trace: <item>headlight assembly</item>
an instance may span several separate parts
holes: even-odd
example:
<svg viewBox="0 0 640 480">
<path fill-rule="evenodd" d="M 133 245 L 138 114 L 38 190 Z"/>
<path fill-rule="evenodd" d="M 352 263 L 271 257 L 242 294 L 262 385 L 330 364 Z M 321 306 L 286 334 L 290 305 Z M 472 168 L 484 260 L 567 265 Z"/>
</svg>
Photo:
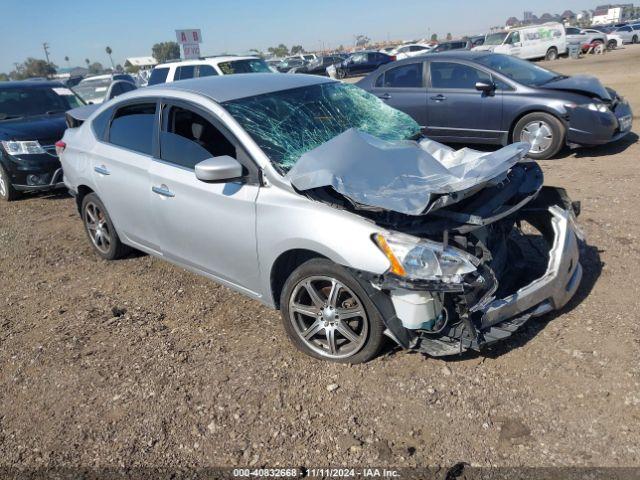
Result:
<svg viewBox="0 0 640 480">
<path fill-rule="evenodd" d="M 373 238 L 376 244 L 390 261 L 391 265 L 390 272 L 402 277 L 410 279 L 434 280 L 449 283 L 460 283 L 463 275 L 476 270 L 475 258 L 467 253 L 452 247 L 443 248 L 443 244 L 398 233 L 390 234 L 376 234 Z"/>
<path fill-rule="evenodd" d="M 590 110 L 595 111 L 602 113 L 605 113 L 609 111 L 609 110 L 606 104 L 602 103 L 590 103 L 585 106 Z"/>
<path fill-rule="evenodd" d="M 3 141 L 1 142 L 4 149 L 9 155 L 19 155 L 38 154 L 42 154 L 46 153 L 42 147 L 36 139 L 32 141 Z"/>
</svg>

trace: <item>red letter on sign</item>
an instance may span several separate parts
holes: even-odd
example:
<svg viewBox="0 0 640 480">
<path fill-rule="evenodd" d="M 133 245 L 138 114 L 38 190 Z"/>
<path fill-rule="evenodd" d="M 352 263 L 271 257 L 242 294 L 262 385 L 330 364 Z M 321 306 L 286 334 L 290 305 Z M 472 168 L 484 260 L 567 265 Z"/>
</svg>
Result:
<svg viewBox="0 0 640 480">
<path fill-rule="evenodd" d="M 198 33 L 197 31 L 193 31 L 193 38 L 194 42 L 198 42 Z"/>
<path fill-rule="evenodd" d="M 187 42 L 187 38 L 185 32 L 182 32 L 181 35 L 182 42 Z"/>
</svg>

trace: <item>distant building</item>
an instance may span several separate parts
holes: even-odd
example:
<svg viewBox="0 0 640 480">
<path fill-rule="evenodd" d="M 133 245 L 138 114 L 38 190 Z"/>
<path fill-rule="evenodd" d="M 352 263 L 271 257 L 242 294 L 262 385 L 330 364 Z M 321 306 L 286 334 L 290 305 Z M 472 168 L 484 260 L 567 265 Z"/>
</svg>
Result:
<svg viewBox="0 0 640 480">
<path fill-rule="evenodd" d="M 520 21 L 515 17 L 511 17 L 507 19 L 505 23 L 505 26 L 511 28 L 518 26 L 520 23 Z"/>
<path fill-rule="evenodd" d="M 592 17 L 592 25 L 600 25 L 624 22 L 625 21 L 632 18 L 635 14 L 635 10 L 633 4 L 611 4 L 607 5 L 597 6 Z"/>
<path fill-rule="evenodd" d="M 154 67 L 158 63 L 155 58 L 151 56 L 145 57 L 131 57 L 126 59 L 124 65 L 125 69 L 132 67 L 140 69 L 149 69 Z"/>
<path fill-rule="evenodd" d="M 525 11 L 523 15 L 523 23 L 532 23 L 533 20 L 535 16 L 532 11 Z"/>
</svg>

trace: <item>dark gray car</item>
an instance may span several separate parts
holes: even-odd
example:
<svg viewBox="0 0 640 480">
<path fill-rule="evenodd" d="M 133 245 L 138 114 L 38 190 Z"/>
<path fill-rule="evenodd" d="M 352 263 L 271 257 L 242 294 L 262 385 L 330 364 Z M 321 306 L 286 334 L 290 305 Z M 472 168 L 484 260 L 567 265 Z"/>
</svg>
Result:
<svg viewBox="0 0 640 480">
<path fill-rule="evenodd" d="M 585 76 L 568 77 L 548 70 L 527 61 L 505 55 L 483 52 L 454 52 L 410 58 L 383 66 L 359 82 L 359 86 L 381 98 L 390 105 L 410 115 L 421 125 L 428 136 L 439 141 L 450 142 L 505 145 L 512 141 L 523 141 L 531 144 L 530 158 L 545 159 L 554 156 L 564 145 L 583 146 L 603 144 L 620 139 L 631 131 L 632 113 L 629 104 L 614 91 L 603 86 L 596 78 Z"/>
</svg>

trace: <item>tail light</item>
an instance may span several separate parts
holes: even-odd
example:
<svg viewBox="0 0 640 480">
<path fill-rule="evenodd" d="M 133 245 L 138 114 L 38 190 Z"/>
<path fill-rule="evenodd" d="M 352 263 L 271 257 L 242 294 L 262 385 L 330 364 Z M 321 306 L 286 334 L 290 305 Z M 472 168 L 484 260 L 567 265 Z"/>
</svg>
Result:
<svg viewBox="0 0 640 480">
<path fill-rule="evenodd" d="M 389 56 L 391 57 L 391 61 L 396 61 L 397 59 L 398 58 L 394 55 L 391 55 L 393 56 Z"/>
<path fill-rule="evenodd" d="M 66 143 L 64 141 L 60 140 L 55 143 L 56 154 L 59 156 L 63 153 L 66 147 Z"/>
</svg>

